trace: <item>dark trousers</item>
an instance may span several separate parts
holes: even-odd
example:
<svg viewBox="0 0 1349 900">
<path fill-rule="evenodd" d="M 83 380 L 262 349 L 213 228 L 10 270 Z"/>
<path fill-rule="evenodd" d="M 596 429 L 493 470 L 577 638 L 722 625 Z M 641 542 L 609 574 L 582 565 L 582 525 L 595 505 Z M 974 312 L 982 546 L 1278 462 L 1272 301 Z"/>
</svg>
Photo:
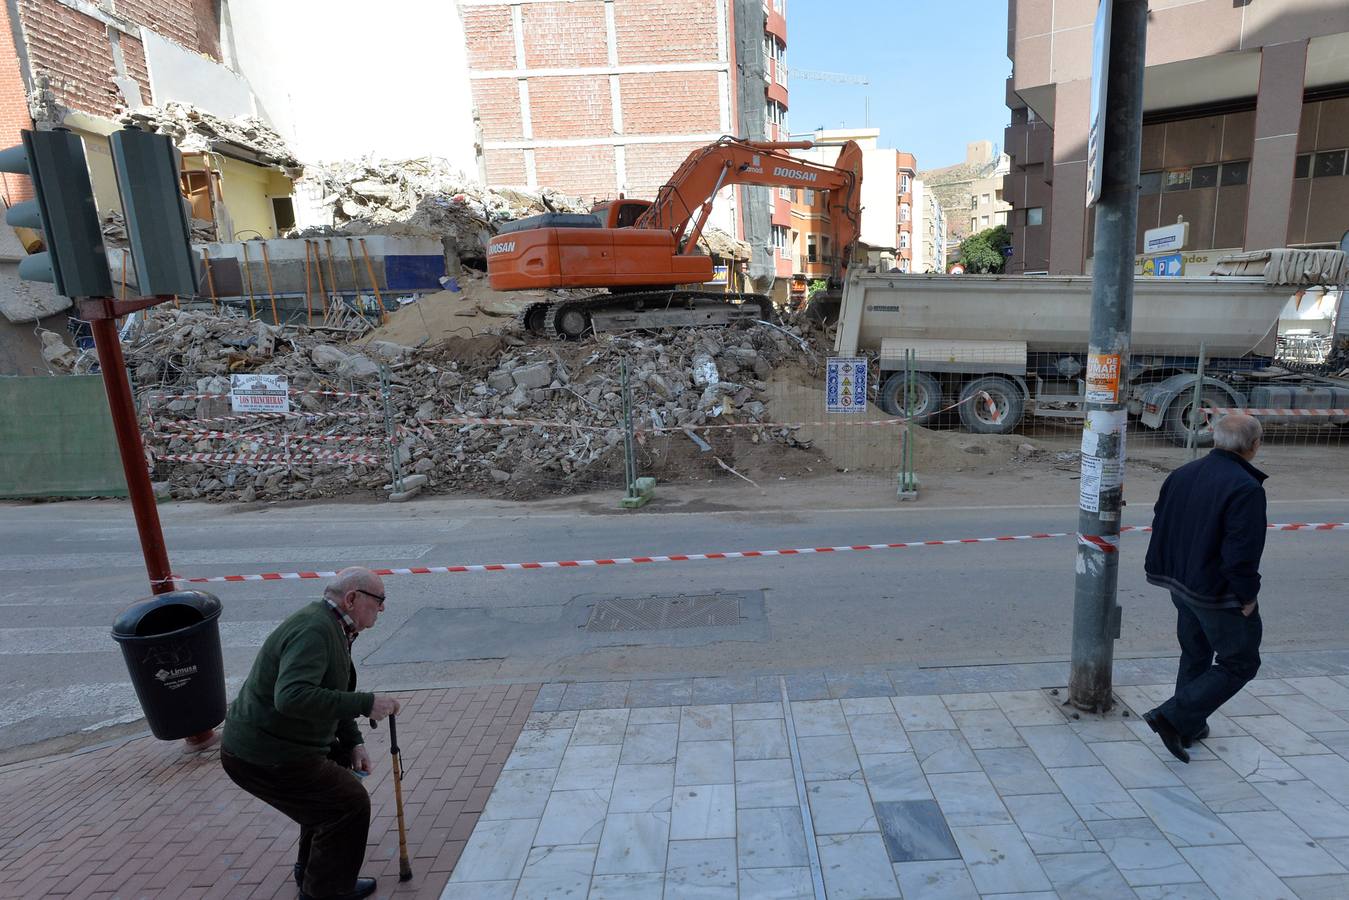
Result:
<svg viewBox="0 0 1349 900">
<path fill-rule="evenodd" d="M 1250 616 L 1244 616 L 1239 609 L 1208 609 L 1191 604 L 1173 594 L 1172 598 L 1178 612 L 1177 631 L 1181 652 L 1175 695 L 1159 707 L 1158 711 L 1183 737 L 1193 738 L 1202 730 L 1208 717 L 1255 677 L 1260 665 L 1259 647 L 1263 630 L 1258 606 Z"/>
<path fill-rule="evenodd" d="M 270 766 L 256 765 L 222 752 L 221 761 L 225 772 L 240 788 L 264 801 L 298 823 L 301 827 L 297 861 L 304 871 L 303 893 L 313 897 L 325 897 L 353 890 L 365 855 L 370 819 L 370 801 L 368 793 L 352 770 L 328 759 Z"/>
</svg>

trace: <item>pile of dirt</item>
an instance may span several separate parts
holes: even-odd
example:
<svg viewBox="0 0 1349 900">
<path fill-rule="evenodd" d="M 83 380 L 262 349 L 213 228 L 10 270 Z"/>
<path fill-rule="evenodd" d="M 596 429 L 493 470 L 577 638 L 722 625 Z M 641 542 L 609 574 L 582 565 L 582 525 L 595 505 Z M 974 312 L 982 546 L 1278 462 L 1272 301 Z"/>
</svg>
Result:
<svg viewBox="0 0 1349 900">
<path fill-rule="evenodd" d="M 558 295 L 548 292 L 497 292 L 489 286 L 486 275 L 465 269 L 462 274 L 449 280 L 447 290 L 426 295 L 392 313 L 385 324 L 371 333 L 369 340 L 384 340 L 419 348 L 434 348 L 453 336 L 466 337 L 498 331 L 516 319 L 524 308 L 533 303 L 557 299 Z"/>
</svg>

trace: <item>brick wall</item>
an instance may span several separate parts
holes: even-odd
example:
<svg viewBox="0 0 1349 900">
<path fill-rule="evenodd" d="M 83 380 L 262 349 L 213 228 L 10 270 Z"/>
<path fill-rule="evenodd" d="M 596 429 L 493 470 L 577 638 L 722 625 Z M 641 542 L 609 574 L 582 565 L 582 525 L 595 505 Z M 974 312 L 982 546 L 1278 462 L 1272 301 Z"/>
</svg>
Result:
<svg viewBox="0 0 1349 900">
<path fill-rule="evenodd" d="M 718 77 L 716 72 L 675 72 L 671 73 L 634 73 L 619 75 L 624 130 L 629 133 L 658 134 L 715 133 L 720 131 L 720 109 L 718 97 Z"/>
<path fill-rule="evenodd" d="M 523 138 L 523 130 L 518 85 L 515 79 L 503 78 L 499 79 L 478 80 L 473 83 L 473 93 L 481 121 L 484 140 L 509 140 Z"/>
<path fill-rule="evenodd" d="M 616 196 L 615 155 L 613 146 L 588 146 L 572 148 L 539 148 L 534 151 L 537 176 L 539 185 L 550 186 L 588 201 Z"/>
<path fill-rule="evenodd" d="M 115 7 L 118 16 L 144 26 L 159 35 L 192 50 L 205 53 L 211 44 L 209 30 L 216 30 L 214 58 L 219 59 L 218 29 L 204 29 L 199 7 L 210 4 L 205 0 L 116 0 Z M 203 30 L 207 30 L 206 47 L 202 47 L 198 34 Z"/>
<path fill-rule="evenodd" d="M 563 77 L 529 78 L 529 87 L 532 131 L 535 139 L 557 139 L 606 136 L 613 135 L 611 95 L 608 76 L 569 76 Z"/>
<path fill-rule="evenodd" d="M 32 121 L 29 115 L 21 68 L 13 41 L 7 4 L 0 3 L 0 147 L 14 146 L 21 141 L 21 130 L 32 127 Z M 31 183 L 26 177 L 3 172 L 0 176 L 0 194 L 6 203 L 11 205 L 33 198 Z"/>
<path fill-rule="evenodd" d="M 527 172 L 525 164 L 525 155 L 523 150 L 492 150 L 485 154 L 487 177 L 490 184 L 524 186 L 527 182 Z"/>
<path fill-rule="evenodd" d="M 111 79 L 116 75 L 110 44 L 103 24 L 52 0 L 20 0 L 20 10 L 31 68 L 35 78 L 48 75 L 57 102 L 72 109 L 109 118 L 115 117 L 121 107 L 120 95 Z M 143 97 L 150 97 L 148 80 L 141 84 Z"/>
<path fill-rule="evenodd" d="M 489 7 L 478 6 L 460 7 L 466 40 L 469 68 L 476 70 L 516 69 L 516 54 L 512 18 L 509 5 Z"/>
<path fill-rule="evenodd" d="M 717 59 L 716 4 L 725 0 L 615 0 L 615 11 L 618 59 L 621 64 L 644 64 L 710 61 Z"/>
<path fill-rule="evenodd" d="M 626 148 L 627 192 L 629 196 L 646 199 L 654 199 L 658 188 L 664 184 L 693 150 L 704 145 L 694 142 L 666 144 L 643 144 L 631 145 Z"/>
<path fill-rule="evenodd" d="M 606 65 L 608 57 L 604 4 L 598 0 L 584 0 L 584 2 L 536 3 L 521 6 L 526 65 L 530 68 L 552 68 Z"/>
</svg>

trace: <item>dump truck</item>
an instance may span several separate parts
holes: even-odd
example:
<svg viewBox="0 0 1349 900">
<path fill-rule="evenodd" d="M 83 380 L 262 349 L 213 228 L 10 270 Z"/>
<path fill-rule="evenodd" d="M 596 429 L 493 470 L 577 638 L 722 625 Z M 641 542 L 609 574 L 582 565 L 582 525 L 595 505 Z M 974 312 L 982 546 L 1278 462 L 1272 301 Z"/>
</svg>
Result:
<svg viewBox="0 0 1349 900">
<path fill-rule="evenodd" d="M 541 214 L 505 224 L 487 245 L 488 283 L 497 291 L 556 289 L 593 290 L 597 293 L 529 306 L 521 315 L 528 331 L 562 339 L 578 339 L 591 332 L 720 325 L 770 317 L 774 307 L 765 294 L 715 292 L 701 286 L 713 279 L 712 258 L 698 253 L 698 240 L 707 223 L 716 196 L 723 187 L 736 184 L 811 189 L 827 193 L 834 246 L 841 249 L 830 281 L 841 285 L 843 261 L 850 259 L 860 233 L 862 152 L 856 142 L 845 142 L 834 165 L 806 161 L 788 152 L 813 147 L 810 141 L 766 142 L 724 137 L 692 152 L 652 201 L 623 197 L 595 205 L 590 214 Z"/>
<path fill-rule="evenodd" d="M 1131 414 L 1147 428 L 1162 431 L 1177 444 L 1211 445 L 1214 408 L 1254 408 L 1265 424 L 1302 423 L 1349 424 L 1349 380 L 1335 376 L 1349 364 L 1349 323 L 1340 316 L 1349 256 L 1340 250 L 1281 249 L 1225 256 L 1207 277 L 1139 277 L 1134 282 L 1131 352 L 1119 383 Z M 835 353 L 848 358 L 863 351 L 876 358 L 880 373 L 877 404 L 890 413 L 925 422 L 955 405 L 962 425 L 971 432 L 999 434 L 1014 432 L 1026 417 L 1080 419 L 1084 412 L 1092 279 L 1087 276 L 918 275 L 853 273 L 846 279 L 838 316 Z"/>
</svg>

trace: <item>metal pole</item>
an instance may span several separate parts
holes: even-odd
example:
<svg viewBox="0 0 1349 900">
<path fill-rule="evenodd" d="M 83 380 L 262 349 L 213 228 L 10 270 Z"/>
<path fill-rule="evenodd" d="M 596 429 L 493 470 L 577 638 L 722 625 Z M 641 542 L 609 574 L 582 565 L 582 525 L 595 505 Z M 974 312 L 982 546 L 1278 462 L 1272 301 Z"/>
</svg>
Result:
<svg viewBox="0 0 1349 900">
<path fill-rule="evenodd" d="M 1113 642 L 1120 636 L 1121 615 L 1117 594 L 1126 417 L 1127 368 L 1130 346 L 1137 217 L 1137 191 L 1140 168 L 1144 62 L 1148 5 L 1146 0 L 1114 0 L 1111 15 L 1106 105 L 1102 115 L 1102 177 L 1100 198 L 1096 205 L 1089 368 L 1097 377 L 1088 387 L 1081 463 L 1082 467 L 1069 697 L 1072 706 L 1089 711 L 1105 711 L 1112 707 Z"/>
<path fill-rule="evenodd" d="M 626 498 L 635 498 L 637 494 L 635 486 L 636 474 L 635 452 L 631 412 L 631 401 L 628 368 L 626 358 L 620 364 L 624 435 Z"/>
<path fill-rule="evenodd" d="M 110 317 L 98 317 L 90 322 L 106 393 L 108 397 L 113 426 L 152 591 L 156 595 L 174 590 L 165 543 L 148 472 L 130 385 L 114 319 Z"/>
<path fill-rule="evenodd" d="M 1200 343 L 1197 371 L 1197 377 L 1188 424 L 1187 443 L 1191 451 L 1191 460 L 1196 459 L 1198 455 L 1199 444 L 1197 425 L 1199 421 L 1206 420 L 1202 408 L 1203 385 L 1205 374 L 1205 343 Z"/>
</svg>

